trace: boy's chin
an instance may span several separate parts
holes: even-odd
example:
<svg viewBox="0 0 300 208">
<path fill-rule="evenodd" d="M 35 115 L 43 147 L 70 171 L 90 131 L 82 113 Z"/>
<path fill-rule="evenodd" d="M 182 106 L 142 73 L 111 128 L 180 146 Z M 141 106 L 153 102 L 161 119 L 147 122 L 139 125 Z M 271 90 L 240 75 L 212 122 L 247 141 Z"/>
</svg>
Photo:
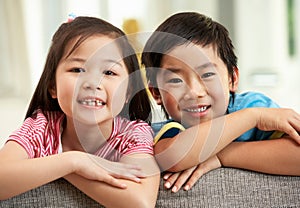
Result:
<svg viewBox="0 0 300 208">
<path fill-rule="evenodd" d="M 212 119 L 204 118 L 199 119 L 201 118 L 196 119 L 194 118 L 192 119 L 186 119 L 181 121 L 180 123 L 186 128 L 192 127 L 193 126 L 198 125 L 207 121 L 211 120 Z"/>
</svg>

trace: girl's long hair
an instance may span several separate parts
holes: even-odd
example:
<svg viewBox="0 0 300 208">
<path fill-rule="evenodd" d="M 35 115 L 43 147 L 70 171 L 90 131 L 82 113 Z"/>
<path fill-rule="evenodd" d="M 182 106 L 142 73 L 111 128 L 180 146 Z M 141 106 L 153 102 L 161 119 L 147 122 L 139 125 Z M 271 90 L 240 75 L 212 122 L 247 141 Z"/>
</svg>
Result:
<svg viewBox="0 0 300 208">
<path fill-rule="evenodd" d="M 76 39 L 76 42 L 68 55 L 70 55 L 74 50 L 80 46 L 80 44 L 88 38 L 95 35 L 104 35 L 109 37 L 115 39 L 122 53 L 123 60 L 128 71 L 129 77 L 129 82 L 127 95 L 128 95 L 127 99 L 129 102 L 125 104 L 120 114 L 122 116 L 131 120 L 143 120 L 150 123 L 151 117 L 151 104 L 141 75 L 139 63 L 135 52 L 123 31 L 109 23 L 103 20 L 93 17 L 77 17 L 72 21 L 61 25 L 53 36 L 51 46 L 49 50 L 44 69 L 30 102 L 25 118 L 31 117 L 38 108 L 43 112 L 50 111 L 62 111 L 58 103 L 57 99 L 52 98 L 49 92 L 49 90 L 54 88 L 56 84 L 56 79 L 55 77 L 57 68 L 60 61 L 66 52 L 66 48 L 71 41 Z M 138 89 L 137 93 L 129 93 L 135 90 L 133 89 Z M 134 76 L 130 76 L 130 74 L 134 74 Z"/>
</svg>

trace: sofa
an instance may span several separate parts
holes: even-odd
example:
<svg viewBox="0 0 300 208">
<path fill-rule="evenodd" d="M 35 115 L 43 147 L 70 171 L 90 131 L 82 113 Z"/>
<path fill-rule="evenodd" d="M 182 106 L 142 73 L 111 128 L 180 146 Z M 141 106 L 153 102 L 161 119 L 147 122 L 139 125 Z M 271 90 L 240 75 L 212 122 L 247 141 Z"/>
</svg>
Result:
<svg viewBox="0 0 300 208">
<path fill-rule="evenodd" d="M 198 207 L 202 208 L 211 207 L 253 207 L 257 208 L 280 207 L 300 207 L 300 177 L 292 176 L 278 176 L 254 172 L 245 170 L 230 168 L 219 168 L 208 173 L 199 180 L 191 190 L 187 191 L 180 190 L 179 192 L 173 193 L 163 188 L 163 181 L 161 182 L 156 207 L 164 207 L 168 208 L 177 207 Z M 38 207 L 45 208 L 70 207 L 74 208 L 78 207 L 85 208 L 103 207 L 62 178 L 7 200 L 0 201 L 0 207 L 3 208 L 13 207 L 28 208 Z"/>
</svg>

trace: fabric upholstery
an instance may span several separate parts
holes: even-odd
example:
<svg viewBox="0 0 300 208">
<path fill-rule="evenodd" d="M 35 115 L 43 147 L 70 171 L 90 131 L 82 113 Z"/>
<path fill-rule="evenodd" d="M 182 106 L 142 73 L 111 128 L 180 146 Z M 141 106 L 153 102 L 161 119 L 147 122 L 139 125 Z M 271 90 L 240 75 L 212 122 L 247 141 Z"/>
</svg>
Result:
<svg viewBox="0 0 300 208">
<path fill-rule="evenodd" d="M 210 207 L 226 207 L 230 208 L 237 207 L 260 207 L 264 208 L 271 207 L 300 207 L 300 177 L 288 176 L 277 176 L 253 172 L 244 170 L 229 168 L 219 168 L 203 176 L 190 191 L 185 191 L 181 190 L 176 193 L 164 189 L 161 181 L 156 208 L 189 207 L 199 207 L 203 208 Z M 63 179 L 59 179 L 55 181 L 5 201 L 0 201 L 0 208 L 17 207 L 27 208 L 37 207 L 49 208 L 58 207 L 86 207 L 91 208 L 98 207 L 102 207 L 72 185 Z"/>
</svg>

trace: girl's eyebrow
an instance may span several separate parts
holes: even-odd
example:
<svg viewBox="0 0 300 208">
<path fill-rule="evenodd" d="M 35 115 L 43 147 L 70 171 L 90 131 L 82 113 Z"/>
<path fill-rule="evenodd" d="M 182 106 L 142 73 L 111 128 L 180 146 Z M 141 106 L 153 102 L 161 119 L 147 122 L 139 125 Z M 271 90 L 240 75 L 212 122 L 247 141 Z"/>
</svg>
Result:
<svg viewBox="0 0 300 208">
<path fill-rule="evenodd" d="M 85 63 L 87 60 L 83 58 L 75 57 L 71 57 L 73 58 L 69 58 L 68 57 L 67 62 L 76 62 Z M 122 67 L 123 67 L 121 63 L 119 61 L 112 59 L 107 59 L 103 60 L 103 63 L 111 63 L 116 64 Z"/>
<path fill-rule="evenodd" d="M 120 66 L 120 67 L 124 67 L 123 66 L 119 61 L 112 59 L 108 59 L 104 60 L 104 62 L 116 64 Z"/>
<path fill-rule="evenodd" d="M 75 57 L 71 57 L 73 58 L 67 58 L 66 61 L 69 62 L 79 62 L 83 63 L 86 62 L 86 59 Z"/>
</svg>

